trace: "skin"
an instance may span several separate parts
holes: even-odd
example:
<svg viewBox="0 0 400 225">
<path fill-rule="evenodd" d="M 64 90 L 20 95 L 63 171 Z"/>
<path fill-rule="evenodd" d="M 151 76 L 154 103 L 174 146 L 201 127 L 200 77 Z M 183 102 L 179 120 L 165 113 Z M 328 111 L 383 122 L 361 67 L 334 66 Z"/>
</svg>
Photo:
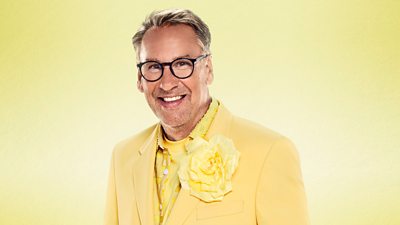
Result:
<svg viewBox="0 0 400 225">
<path fill-rule="evenodd" d="M 187 137 L 208 109 L 211 99 L 209 93 L 208 86 L 213 82 L 212 64 L 211 57 L 210 56 L 197 62 L 194 69 L 193 73 L 189 78 L 183 79 L 176 78 L 171 72 L 168 66 L 164 67 L 164 74 L 161 79 L 155 82 L 148 82 L 138 73 L 137 89 L 143 93 L 150 107 L 154 113 L 160 120 L 163 129 L 166 135 L 169 140 L 181 140 Z M 139 58 L 140 62 L 151 60 L 155 60 L 161 62 L 170 62 L 179 57 L 195 58 L 205 53 L 204 47 L 190 26 L 182 24 L 159 27 L 152 27 L 144 35 L 139 51 Z M 162 99 L 166 97 L 173 97 L 175 96 L 184 96 L 182 99 L 174 102 L 167 102 Z"/>
</svg>

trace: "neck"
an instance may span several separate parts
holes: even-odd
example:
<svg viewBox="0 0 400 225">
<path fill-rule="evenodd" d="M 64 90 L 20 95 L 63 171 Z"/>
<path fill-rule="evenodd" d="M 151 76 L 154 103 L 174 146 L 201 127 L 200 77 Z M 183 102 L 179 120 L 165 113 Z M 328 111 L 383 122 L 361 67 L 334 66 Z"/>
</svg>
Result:
<svg viewBox="0 0 400 225">
<path fill-rule="evenodd" d="M 189 135 L 207 111 L 211 102 L 211 98 L 209 98 L 203 106 L 204 107 L 201 107 L 196 116 L 192 121 L 186 123 L 176 127 L 172 127 L 162 123 L 162 127 L 167 138 L 172 141 L 178 141 L 183 139 L 189 136 Z"/>
</svg>

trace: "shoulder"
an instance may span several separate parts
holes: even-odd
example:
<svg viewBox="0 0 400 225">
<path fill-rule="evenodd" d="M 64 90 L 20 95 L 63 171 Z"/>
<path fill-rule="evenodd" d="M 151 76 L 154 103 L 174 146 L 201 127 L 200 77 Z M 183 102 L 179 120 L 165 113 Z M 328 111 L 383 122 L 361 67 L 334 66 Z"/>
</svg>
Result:
<svg viewBox="0 0 400 225">
<path fill-rule="evenodd" d="M 275 131 L 257 123 L 237 116 L 233 116 L 231 125 L 230 130 L 231 135 L 239 139 L 250 141 L 255 141 L 261 144 L 268 144 L 275 141 L 279 139 L 287 139 L 286 137 L 279 133 Z"/>
<path fill-rule="evenodd" d="M 222 104 L 221 104 L 215 119 L 213 132 L 216 133 L 221 132 L 225 134 L 231 138 L 238 150 L 244 154 L 252 155 L 256 155 L 259 157 L 267 156 L 270 151 L 276 147 L 283 145 L 289 147 L 280 151 L 295 151 L 294 146 L 290 140 L 285 136 L 273 130 L 261 125 L 258 123 L 242 118 L 233 114 Z"/>
<path fill-rule="evenodd" d="M 287 153 L 297 155 L 297 151 L 294 145 L 290 139 L 283 135 L 277 132 L 252 121 L 239 117 L 233 116 L 231 125 L 230 130 L 230 135 L 239 149 L 245 154 L 249 153 L 252 155 L 256 155 L 261 158 L 267 157 L 272 150 L 281 152 L 282 153 L 286 152 Z"/>
</svg>

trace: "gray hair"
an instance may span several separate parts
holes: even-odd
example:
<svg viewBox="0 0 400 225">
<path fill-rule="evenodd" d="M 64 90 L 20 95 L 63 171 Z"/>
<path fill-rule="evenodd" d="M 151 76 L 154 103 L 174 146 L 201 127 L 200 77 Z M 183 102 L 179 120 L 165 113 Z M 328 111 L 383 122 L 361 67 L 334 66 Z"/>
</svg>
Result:
<svg viewBox="0 0 400 225">
<path fill-rule="evenodd" d="M 170 25 L 184 24 L 192 27 L 196 35 L 203 45 L 203 50 L 210 52 L 211 35 L 208 26 L 195 14 L 191 11 L 186 9 L 165 9 L 167 10 L 154 11 L 148 16 L 146 18 L 142 25 L 135 34 L 132 39 L 133 44 L 136 52 L 139 53 L 140 48 L 144 34 L 152 27 L 160 27 Z"/>
</svg>

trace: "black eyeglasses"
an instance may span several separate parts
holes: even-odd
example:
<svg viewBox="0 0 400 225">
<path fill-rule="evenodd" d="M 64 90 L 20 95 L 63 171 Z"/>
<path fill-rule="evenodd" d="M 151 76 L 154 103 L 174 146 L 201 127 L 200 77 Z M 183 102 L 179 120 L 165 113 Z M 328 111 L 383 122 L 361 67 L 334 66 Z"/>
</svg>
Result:
<svg viewBox="0 0 400 225">
<path fill-rule="evenodd" d="M 141 75 L 145 80 L 150 82 L 154 82 L 158 80 L 163 76 L 164 68 L 165 66 L 169 66 L 171 73 L 176 77 L 180 79 L 185 79 L 189 77 L 193 74 L 194 68 L 194 64 L 210 55 L 209 54 L 205 54 L 195 58 L 178 58 L 170 62 L 166 62 L 162 63 L 155 61 L 148 61 L 137 64 L 139 70 Z"/>
</svg>

